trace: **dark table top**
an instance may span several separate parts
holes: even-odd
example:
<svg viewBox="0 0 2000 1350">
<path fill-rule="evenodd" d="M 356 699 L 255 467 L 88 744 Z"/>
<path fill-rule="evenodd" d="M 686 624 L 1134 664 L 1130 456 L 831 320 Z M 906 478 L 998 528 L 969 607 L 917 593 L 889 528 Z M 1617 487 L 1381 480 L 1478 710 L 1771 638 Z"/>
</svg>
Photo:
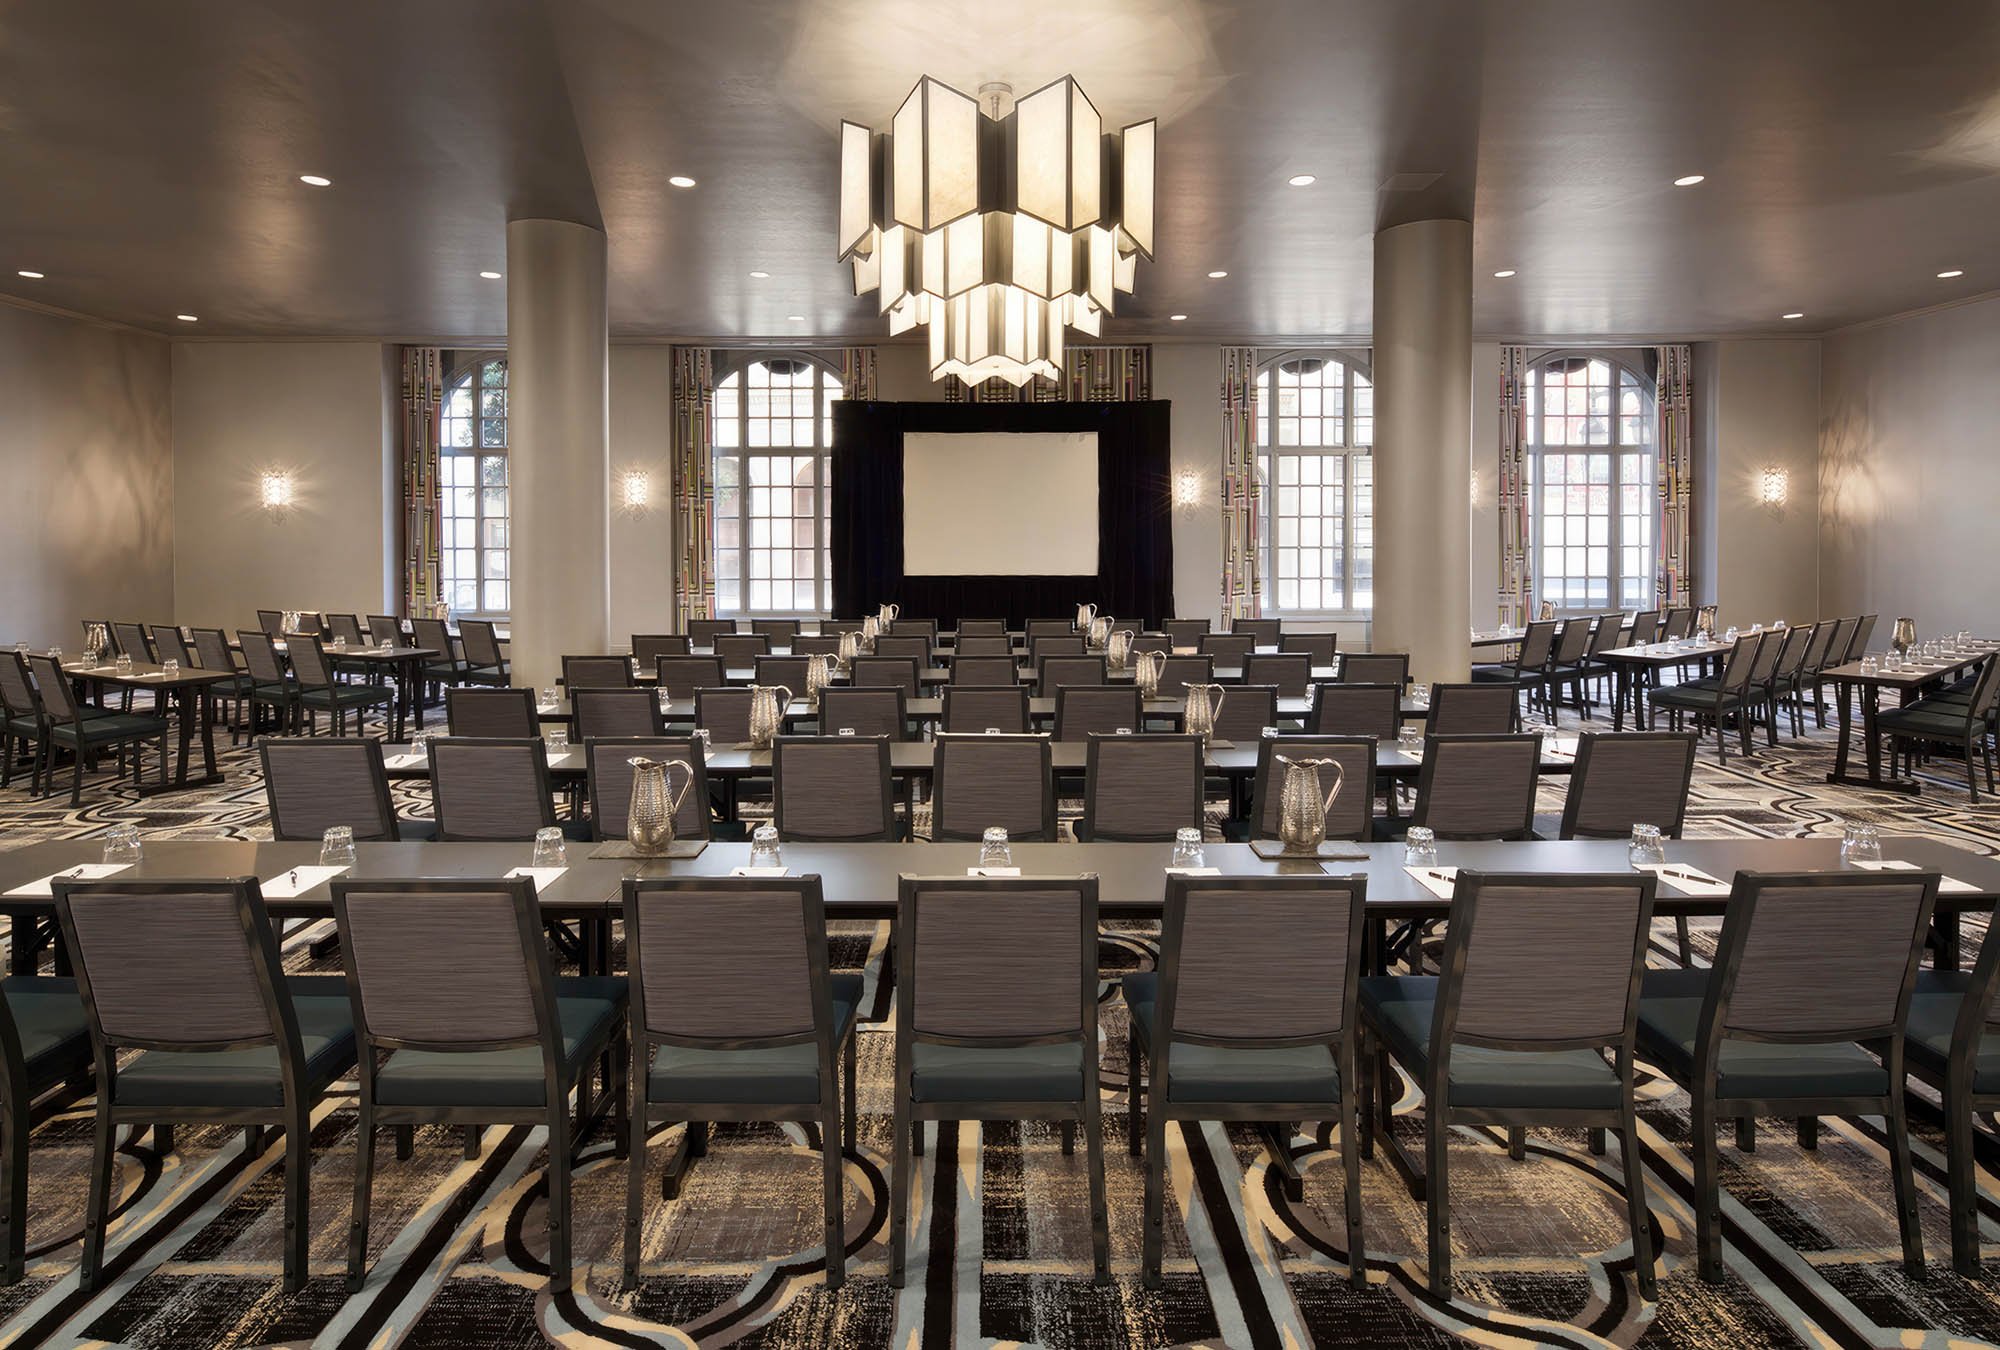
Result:
<svg viewBox="0 0 2000 1350">
<path fill-rule="evenodd" d="M 95 683 L 144 688 L 186 688 L 210 685 L 235 678 L 236 672 L 221 672 L 185 665 L 172 677 L 165 676 L 161 665 L 134 661 L 129 671 L 121 673 L 113 664 L 93 665 L 83 662 L 63 662 L 64 673 L 74 679 L 87 680 Z"/>
</svg>

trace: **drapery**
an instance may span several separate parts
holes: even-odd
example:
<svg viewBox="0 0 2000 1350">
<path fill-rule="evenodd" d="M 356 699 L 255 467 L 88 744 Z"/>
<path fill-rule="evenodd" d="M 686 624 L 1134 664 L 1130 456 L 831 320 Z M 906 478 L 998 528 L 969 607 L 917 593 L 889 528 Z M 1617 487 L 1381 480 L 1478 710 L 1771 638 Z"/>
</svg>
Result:
<svg viewBox="0 0 2000 1350">
<path fill-rule="evenodd" d="M 679 630 L 685 632 L 690 619 L 711 617 L 714 603 L 712 426 L 714 387 L 712 352 L 704 347 L 676 346 L 672 359 L 674 541 L 678 572 L 674 589 Z"/>
<path fill-rule="evenodd" d="M 443 391 L 443 350 L 437 347 L 405 346 L 401 353 L 401 414 L 398 452 L 403 501 L 399 545 L 403 585 L 402 605 L 407 616 L 428 616 L 436 602 L 442 598 L 440 520 L 441 515 L 440 452 Z"/>
<path fill-rule="evenodd" d="M 1533 613 L 1529 518 L 1526 410 L 1524 387 L 1528 365 L 1526 347 L 1507 345 L 1500 348 L 1499 395 L 1499 441 L 1497 497 L 1499 540 L 1499 569 L 1497 595 L 1497 618 L 1518 630 Z"/>
<path fill-rule="evenodd" d="M 1691 346 L 1675 343 L 1656 348 L 1657 477 L 1659 514 L 1656 556 L 1656 599 L 1661 608 L 1692 603 L 1692 502 L 1693 486 Z"/>
<path fill-rule="evenodd" d="M 841 365 L 842 399 L 862 401 L 873 400 L 876 396 L 877 353 L 874 347 L 854 347 L 841 350 Z"/>
<path fill-rule="evenodd" d="M 1151 350 L 1149 345 L 1067 346 L 1064 353 L 1062 380 L 1058 381 L 1037 376 L 1018 388 L 997 377 L 969 387 L 955 376 L 945 379 L 945 401 L 995 403 L 1143 401 L 1151 398 Z"/>
<path fill-rule="evenodd" d="M 1222 539 L 1221 612 L 1229 618 L 1261 618 L 1262 586 L 1259 551 L 1261 488 L 1256 459 L 1256 387 L 1258 368 L 1256 349 L 1246 347 L 1222 347 L 1220 401 L 1222 418 L 1221 497 L 1223 521 Z"/>
</svg>

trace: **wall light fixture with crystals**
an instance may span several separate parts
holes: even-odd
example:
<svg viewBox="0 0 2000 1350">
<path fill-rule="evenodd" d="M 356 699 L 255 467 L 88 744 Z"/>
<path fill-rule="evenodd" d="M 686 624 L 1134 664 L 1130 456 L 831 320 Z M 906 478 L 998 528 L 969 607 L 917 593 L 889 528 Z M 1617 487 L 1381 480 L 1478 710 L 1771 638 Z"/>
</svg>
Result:
<svg viewBox="0 0 2000 1350">
<path fill-rule="evenodd" d="M 293 507 L 295 488 L 293 476 L 288 470 L 270 469 L 262 473 L 260 483 L 260 499 L 265 511 L 275 517 L 281 517 Z"/>
<path fill-rule="evenodd" d="M 1761 472 L 1759 483 L 1759 501 L 1767 510 L 1780 511 L 1787 503 L 1789 495 L 1789 471 L 1782 466 L 1766 466 Z"/>
<path fill-rule="evenodd" d="M 629 469 L 623 472 L 621 483 L 621 499 L 624 509 L 630 512 L 643 512 L 650 506 L 650 475 L 643 469 Z"/>
</svg>

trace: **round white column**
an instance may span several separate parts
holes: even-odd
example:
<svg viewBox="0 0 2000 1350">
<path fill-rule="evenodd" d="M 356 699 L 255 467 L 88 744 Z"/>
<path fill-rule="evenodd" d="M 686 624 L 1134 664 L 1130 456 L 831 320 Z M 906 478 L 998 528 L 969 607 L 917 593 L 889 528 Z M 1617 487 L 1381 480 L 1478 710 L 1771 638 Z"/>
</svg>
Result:
<svg viewBox="0 0 2000 1350">
<path fill-rule="evenodd" d="M 1375 235 L 1373 352 L 1374 410 L 1374 649 L 1409 652 L 1412 679 L 1425 682 L 1465 680 L 1469 675 L 1472 225 L 1464 220 L 1422 220 L 1384 229 Z"/>
<path fill-rule="evenodd" d="M 562 655 L 608 652 L 608 344 L 605 234 L 594 228 L 562 220 L 511 220 L 507 227 L 509 401 L 511 628 L 510 656 L 515 686 L 543 688 L 557 683 Z"/>
</svg>

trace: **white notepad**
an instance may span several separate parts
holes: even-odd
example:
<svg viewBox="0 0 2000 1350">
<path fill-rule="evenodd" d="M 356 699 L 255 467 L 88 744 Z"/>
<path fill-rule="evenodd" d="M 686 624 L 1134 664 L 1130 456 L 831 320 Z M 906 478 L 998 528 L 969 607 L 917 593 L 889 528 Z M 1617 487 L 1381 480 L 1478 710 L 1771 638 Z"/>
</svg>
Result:
<svg viewBox="0 0 2000 1350">
<path fill-rule="evenodd" d="M 1415 867 L 1406 866 L 1404 870 L 1438 898 L 1449 902 L 1453 897 L 1458 870 L 1456 866 Z"/>
<path fill-rule="evenodd" d="M 559 867 L 515 867 L 505 874 L 506 878 L 529 877 L 533 879 L 538 890 L 545 888 L 558 879 L 568 870 L 566 866 Z"/>
<path fill-rule="evenodd" d="M 1220 867 L 1203 866 L 1201 867 L 1168 867 L 1163 869 L 1167 875 L 1201 876 L 1212 876 L 1221 875 Z"/>
<path fill-rule="evenodd" d="M 1642 864 L 1637 870 L 1654 873 L 1666 885 L 1686 895 L 1703 898 L 1725 898 L 1731 894 L 1732 883 L 1714 877 L 1703 870 L 1684 863 Z"/>
<path fill-rule="evenodd" d="M 1006 867 L 967 867 L 966 874 L 970 877 L 1017 877 L 1021 875 L 1021 869 L 1016 865 Z"/>
<path fill-rule="evenodd" d="M 729 875 L 736 877 L 782 877 L 790 875 L 789 869 L 783 866 L 770 867 L 764 866 L 742 866 L 731 869 Z"/>
<path fill-rule="evenodd" d="M 1863 870 L 1878 871 L 1923 871 L 1917 864 L 1904 860 L 1856 861 L 1853 866 Z M 1945 876 L 1941 878 L 1939 894 L 1978 894 L 1978 888 L 1956 878 Z"/>
<path fill-rule="evenodd" d="M 426 756 L 412 752 L 406 752 L 388 756 L 385 760 L 385 767 L 398 769 L 418 767 L 426 763 Z"/>
<path fill-rule="evenodd" d="M 259 884 L 265 899 L 280 898 L 294 898 L 307 892 L 348 870 L 346 866 L 330 866 L 312 865 L 289 870 Z"/>
<path fill-rule="evenodd" d="M 132 864 L 98 864 L 79 865 L 24 884 L 5 892 L 9 896 L 52 897 L 52 881 L 57 879 L 70 880 L 94 880 L 108 877 L 128 869 Z"/>
</svg>

